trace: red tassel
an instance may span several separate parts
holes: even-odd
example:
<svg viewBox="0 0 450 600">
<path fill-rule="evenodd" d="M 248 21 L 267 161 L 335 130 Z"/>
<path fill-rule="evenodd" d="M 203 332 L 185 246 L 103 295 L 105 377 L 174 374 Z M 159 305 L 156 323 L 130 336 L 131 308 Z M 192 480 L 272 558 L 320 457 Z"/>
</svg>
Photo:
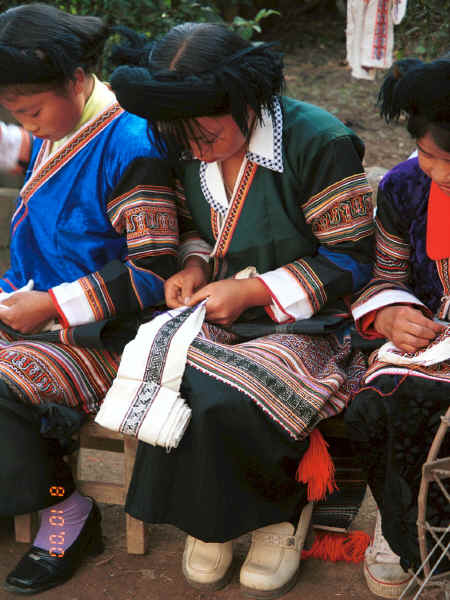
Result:
<svg viewBox="0 0 450 600">
<path fill-rule="evenodd" d="M 308 485 L 307 497 L 309 501 L 318 501 L 323 499 L 327 493 L 331 493 L 338 488 L 335 481 L 335 466 L 327 449 L 328 445 L 320 432 L 316 427 L 309 436 L 310 443 L 309 447 L 303 456 L 299 464 L 296 475 L 296 480 Z"/>
<path fill-rule="evenodd" d="M 346 533 L 324 532 L 318 530 L 313 544 L 310 549 L 302 551 L 302 558 L 317 558 L 334 562 L 341 561 L 359 563 L 364 559 L 365 552 L 371 540 L 370 536 L 366 533 L 362 531 L 353 531 Z"/>
</svg>

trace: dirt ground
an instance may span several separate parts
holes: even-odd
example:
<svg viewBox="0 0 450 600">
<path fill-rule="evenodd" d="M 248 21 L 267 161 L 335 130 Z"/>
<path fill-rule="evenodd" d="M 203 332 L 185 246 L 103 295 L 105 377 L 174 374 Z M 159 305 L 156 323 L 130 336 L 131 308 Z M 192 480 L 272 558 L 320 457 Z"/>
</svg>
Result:
<svg viewBox="0 0 450 600">
<path fill-rule="evenodd" d="M 373 82 L 352 79 L 345 63 L 345 18 L 330 13 L 324 22 L 323 16 L 312 14 L 295 23 L 280 24 L 278 37 L 282 37 L 285 54 L 287 94 L 324 107 L 350 126 L 366 143 L 365 167 L 388 169 L 407 157 L 414 148 L 414 143 L 402 126 L 385 124 L 378 115 L 375 105 L 382 74 Z M 181 574 L 180 564 L 185 534 L 169 526 L 151 526 L 149 552 L 145 557 L 126 554 L 123 511 L 120 507 L 102 505 L 106 551 L 83 566 L 77 575 L 65 585 L 39 595 L 46 600 L 93 600 L 99 598 L 115 600 L 239 600 L 240 596 L 237 570 L 230 585 L 221 592 L 207 594 L 198 592 L 187 585 Z M 310 559 L 301 564 L 299 581 L 295 588 L 285 596 L 285 600 L 369 600 L 375 597 L 367 590 L 360 565 L 340 563 L 336 564 Z M 14 542 L 12 519 L 0 519 L 0 583 L 15 565 L 27 547 Z M 372 533 L 375 508 L 369 498 L 364 504 L 355 526 Z M 96 470 L 111 469 L 119 473 L 121 466 L 97 455 L 91 455 L 86 458 Z M 249 543 L 248 535 L 237 541 L 237 564 L 242 561 Z M 7 250 L 0 252 L 0 267 L 7 264 Z M 433 599 L 444 598 L 433 593 L 424 593 L 421 598 Z M 6 600 L 13 597 L 0 589 L 0 600 Z M 7 233 L 2 232 L 3 244 Z"/>
<path fill-rule="evenodd" d="M 282 39 L 281 48 L 285 52 L 286 80 L 286 91 L 287 95 L 321 106 L 336 116 L 357 133 L 365 143 L 366 149 L 364 164 L 366 168 L 379 167 L 389 169 L 399 162 L 406 159 L 415 147 L 414 142 L 406 131 L 403 123 L 388 125 L 380 117 L 376 105 L 377 93 L 386 72 L 377 72 L 375 81 L 360 80 L 352 78 L 346 60 L 345 30 L 346 22 L 344 16 L 331 12 L 317 11 L 308 15 L 302 15 L 292 26 L 281 20 L 279 27 L 273 27 L 268 35 L 270 39 Z"/>
<path fill-rule="evenodd" d="M 249 546 L 250 536 L 246 535 L 236 540 L 234 546 L 235 554 L 233 578 L 227 587 L 215 593 L 201 593 L 187 584 L 181 573 L 181 564 L 185 535 L 174 527 L 166 525 L 149 526 L 149 546 L 147 554 L 143 556 L 127 554 L 123 508 L 116 505 L 101 505 L 105 549 L 104 553 L 86 562 L 71 580 L 64 585 L 42 593 L 37 597 L 46 600 L 244 600 L 239 588 L 239 570 Z M 339 562 L 335 563 L 312 559 L 302 560 L 296 585 L 282 600 L 375 600 L 365 583 L 361 564 Z M 0 600 L 12 600 L 15 596 L 1 589 L 1 583 L 27 549 L 27 545 L 14 542 L 13 519 L 0 519 Z M 101 451 L 83 450 L 81 457 L 81 476 L 85 479 L 105 480 L 105 473 L 113 474 L 113 480 L 120 481 L 123 468 L 119 455 Z M 376 508 L 369 491 L 351 528 L 372 534 Z M 420 600 L 445 600 L 442 590 L 424 590 Z M 313 538 L 311 531 L 306 544 L 311 544 Z"/>
<path fill-rule="evenodd" d="M 99 598 L 109 600 L 240 600 L 244 598 L 239 589 L 239 568 L 243 561 L 249 545 L 249 536 L 244 536 L 235 542 L 235 569 L 231 583 L 224 589 L 214 593 L 203 593 L 194 589 L 186 583 L 181 573 L 181 564 L 185 535 L 172 526 L 150 526 L 149 552 L 144 556 L 126 554 L 123 510 L 119 507 L 102 505 L 104 539 L 106 546 L 105 552 L 82 566 L 73 579 L 62 586 L 42 593 L 37 597 L 48 600 L 95 600 Z M 367 590 L 360 565 L 341 563 L 332 563 L 311 559 L 302 562 L 298 582 L 294 589 L 284 596 L 284 600 L 373 600 L 374 596 Z M 0 582 L 4 579 L 26 550 L 26 545 L 13 542 L 12 521 L 0 520 Z M 373 516 L 371 510 L 360 527 L 371 527 Z M 12 600 L 14 596 L 0 589 L 0 600 Z"/>
</svg>

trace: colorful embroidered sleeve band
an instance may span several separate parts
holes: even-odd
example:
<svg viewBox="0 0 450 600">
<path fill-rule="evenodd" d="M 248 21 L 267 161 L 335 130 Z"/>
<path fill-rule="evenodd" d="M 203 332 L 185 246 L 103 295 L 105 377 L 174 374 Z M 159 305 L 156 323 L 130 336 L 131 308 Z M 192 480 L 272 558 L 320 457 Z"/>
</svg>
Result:
<svg viewBox="0 0 450 600">
<path fill-rule="evenodd" d="M 438 282 L 436 267 L 425 254 L 425 247 L 420 240 L 425 239 L 427 204 L 430 180 L 419 168 L 417 158 L 413 158 L 392 169 L 380 184 L 378 192 L 376 226 L 376 260 L 373 279 L 368 283 L 357 300 L 352 306 L 352 311 L 358 330 L 367 337 L 372 337 L 376 334 L 373 324 L 376 313 L 379 309 L 392 304 L 410 304 L 419 308 L 430 317 L 436 307 L 436 299 L 443 294 L 442 289 L 430 289 L 431 282 Z M 414 259 L 411 263 L 412 249 L 415 245 Z M 372 319 L 366 318 L 372 313 Z"/>
<path fill-rule="evenodd" d="M 315 161 L 323 166 L 310 182 L 310 197 L 302 206 L 305 218 L 319 244 L 314 252 L 261 277 L 271 291 L 274 302 L 267 312 L 275 320 L 279 322 L 308 318 L 319 311 L 329 299 L 352 294 L 363 286 L 371 276 L 371 252 L 370 241 L 373 228 L 371 196 L 371 189 L 364 173 L 356 173 L 343 177 L 346 173 L 359 168 L 360 160 L 352 143 L 346 138 L 339 138 L 319 151 Z M 340 177 L 330 185 L 326 183 Z"/>
</svg>

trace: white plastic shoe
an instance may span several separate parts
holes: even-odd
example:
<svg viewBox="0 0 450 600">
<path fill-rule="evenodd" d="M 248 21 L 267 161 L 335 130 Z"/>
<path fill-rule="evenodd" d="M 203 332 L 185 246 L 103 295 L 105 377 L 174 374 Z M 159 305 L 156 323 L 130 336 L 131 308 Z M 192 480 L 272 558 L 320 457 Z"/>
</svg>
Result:
<svg viewBox="0 0 450 600">
<path fill-rule="evenodd" d="M 391 549 L 388 543 L 382 534 L 381 525 L 381 516 L 379 511 L 377 511 L 375 530 L 372 544 L 366 550 L 364 562 L 364 573 L 368 586 L 372 593 L 380 597 L 394 599 L 399 598 L 411 579 L 412 575 L 404 571 L 400 564 L 400 558 Z"/>
<path fill-rule="evenodd" d="M 287 522 L 266 526 L 253 532 L 251 545 L 246 559 L 241 569 L 240 575 L 241 591 L 247 596 L 264 600 L 276 598 L 286 593 L 295 585 L 303 547 L 308 530 L 310 525 L 313 503 L 309 503 L 303 508 L 296 531 L 291 523 Z"/>
<path fill-rule="evenodd" d="M 182 566 L 183 573 L 187 581 L 195 588 L 210 591 L 214 591 L 222 588 L 228 583 L 232 575 L 232 560 L 233 556 L 232 541 L 221 543 L 207 543 L 188 535 L 186 539 L 185 547 L 183 555 Z"/>
</svg>

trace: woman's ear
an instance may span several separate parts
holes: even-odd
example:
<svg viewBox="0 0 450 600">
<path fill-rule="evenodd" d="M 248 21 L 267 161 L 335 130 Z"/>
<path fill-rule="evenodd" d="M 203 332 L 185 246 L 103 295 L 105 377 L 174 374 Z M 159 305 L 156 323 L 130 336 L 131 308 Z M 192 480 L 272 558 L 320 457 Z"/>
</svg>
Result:
<svg viewBox="0 0 450 600">
<path fill-rule="evenodd" d="M 84 93 L 88 79 L 88 77 L 82 67 L 77 67 L 74 72 L 72 77 L 69 81 L 67 85 L 68 85 L 68 91 L 72 91 L 76 95 Z"/>
</svg>

